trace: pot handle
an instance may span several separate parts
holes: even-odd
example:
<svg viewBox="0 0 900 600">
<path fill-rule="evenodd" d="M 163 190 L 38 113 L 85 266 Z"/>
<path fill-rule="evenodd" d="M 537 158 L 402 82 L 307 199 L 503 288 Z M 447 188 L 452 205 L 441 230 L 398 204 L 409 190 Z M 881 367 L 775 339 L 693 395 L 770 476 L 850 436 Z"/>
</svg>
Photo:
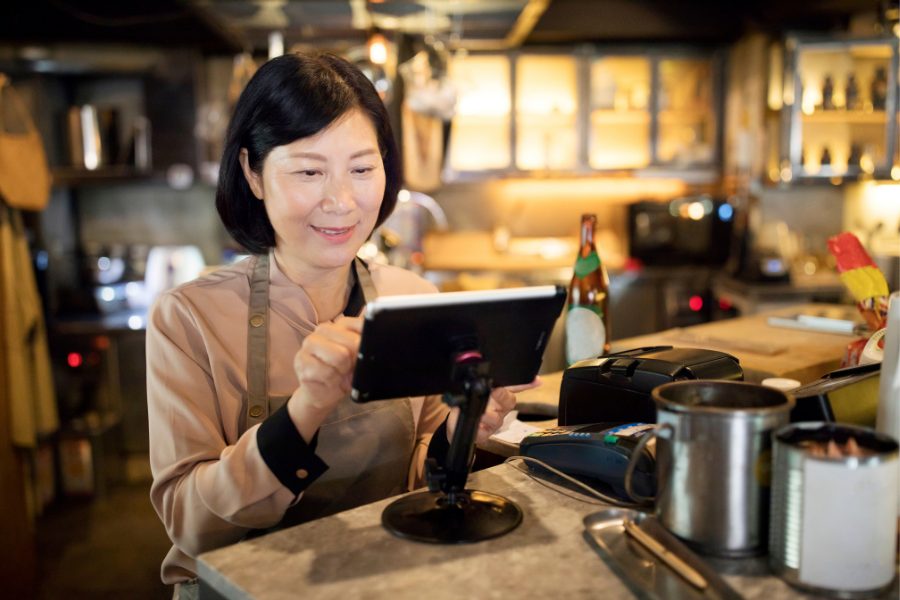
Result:
<svg viewBox="0 0 900 600">
<path fill-rule="evenodd" d="M 658 437 L 661 430 L 666 429 L 673 432 L 674 430 L 671 424 L 656 424 L 653 428 L 647 430 L 645 434 L 641 436 L 630 457 L 624 476 L 624 485 L 626 493 L 637 502 L 647 504 L 651 504 L 656 500 L 656 496 L 644 496 L 636 492 L 633 488 L 633 477 L 634 471 L 641 456 L 648 443 L 655 437 Z M 656 485 L 658 489 L 659 481 Z"/>
</svg>

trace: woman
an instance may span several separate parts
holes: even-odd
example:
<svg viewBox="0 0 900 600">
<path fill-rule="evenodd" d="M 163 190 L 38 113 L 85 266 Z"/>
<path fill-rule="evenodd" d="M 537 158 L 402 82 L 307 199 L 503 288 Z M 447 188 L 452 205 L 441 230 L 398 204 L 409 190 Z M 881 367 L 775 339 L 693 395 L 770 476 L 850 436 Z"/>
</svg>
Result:
<svg viewBox="0 0 900 600">
<path fill-rule="evenodd" d="M 227 135 L 216 200 L 220 216 L 230 234 L 253 254 L 250 258 L 162 294 L 153 309 L 147 331 L 148 379 L 153 503 L 174 545 L 162 564 L 162 581 L 182 584 L 195 578 L 197 554 L 238 541 L 261 530 L 309 520 L 421 486 L 424 457 L 444 455 L 457 418 L 436 396 L 355 405 L 348 397 L 362 326 L 359 310 L 376 295 L 435 292 L 434 286 L 412 273 L 390 266 L 367 265 L 355 258 L 358 249 L 393 209 L 401 180 L 398 154 L 385 110 L 373 86 L 353 65 L 337 57 L 286 55 L 268 62 L 256 73 L 239 99 Z M 479 440 L 494 433 L 516 401 L 510 390 L 496 389 L 480 425 Z"/>
</svg>

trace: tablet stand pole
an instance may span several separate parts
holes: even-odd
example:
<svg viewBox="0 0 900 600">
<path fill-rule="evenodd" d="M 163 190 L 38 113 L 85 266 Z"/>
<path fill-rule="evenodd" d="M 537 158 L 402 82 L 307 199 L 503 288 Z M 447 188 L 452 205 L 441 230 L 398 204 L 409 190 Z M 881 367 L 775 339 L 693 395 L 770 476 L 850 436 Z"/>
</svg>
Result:
<svg viewBox="0 0 900 600">
<path fill-rule="evenodd" d="M 522 511 L 516 504 L 500 496 L 465 488 L 474 451 L 478 427 L 488 402 L 491 390 L 490 365 L 477 351 L 459 352 L 454 358 L 452 379 L 456 388 L 444 396 L 444 401 L 453 406 L 460 406 L 459 416 L 444 466 L 425 464 L 429 490 L 407 495 L 390 504 L 382 514 L 382 524 L 395 535 L 419 541 L 438 543 L 469 543 L 500 536 L 512 530 L 522 522 Z"/>
</svg>

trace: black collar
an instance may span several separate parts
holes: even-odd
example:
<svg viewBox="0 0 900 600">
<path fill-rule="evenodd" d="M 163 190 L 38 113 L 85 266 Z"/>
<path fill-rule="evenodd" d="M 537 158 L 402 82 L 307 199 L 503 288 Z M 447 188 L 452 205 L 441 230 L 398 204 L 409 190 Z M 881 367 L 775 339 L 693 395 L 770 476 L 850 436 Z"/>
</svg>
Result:
<svg viewBox="0 0 900 600">
<path fill-rule="evenodd" d="M 353 271 L 353 286 L 350 292 L 347 304 L 342 315 L 353 317 L 360 315 L 366 303 L 364 292 L 358 276 L 356 272 L 356 267 L 354 264 Z"/>
</svg>

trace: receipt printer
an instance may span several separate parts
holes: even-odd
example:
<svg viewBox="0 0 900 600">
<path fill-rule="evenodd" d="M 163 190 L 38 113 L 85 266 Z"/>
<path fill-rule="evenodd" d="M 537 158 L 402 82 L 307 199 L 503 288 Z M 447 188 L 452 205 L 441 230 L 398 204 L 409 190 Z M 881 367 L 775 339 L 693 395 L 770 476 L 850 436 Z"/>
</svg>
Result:
<svg viewBox="0 0 900 600">
<path fill-rule="evenodd" d="M 672 381 L 690 379 L 743 380 L 743 372 L 737 358 L 725 353 L 706 349 L 660 346 L 630 350 L 579 361 L 564 370 L 560 392 L 558 422 L 560 426 L 605 422 L 656 422 L 656 408 L 650 394 L 653 388 Z"/>
</svg>

